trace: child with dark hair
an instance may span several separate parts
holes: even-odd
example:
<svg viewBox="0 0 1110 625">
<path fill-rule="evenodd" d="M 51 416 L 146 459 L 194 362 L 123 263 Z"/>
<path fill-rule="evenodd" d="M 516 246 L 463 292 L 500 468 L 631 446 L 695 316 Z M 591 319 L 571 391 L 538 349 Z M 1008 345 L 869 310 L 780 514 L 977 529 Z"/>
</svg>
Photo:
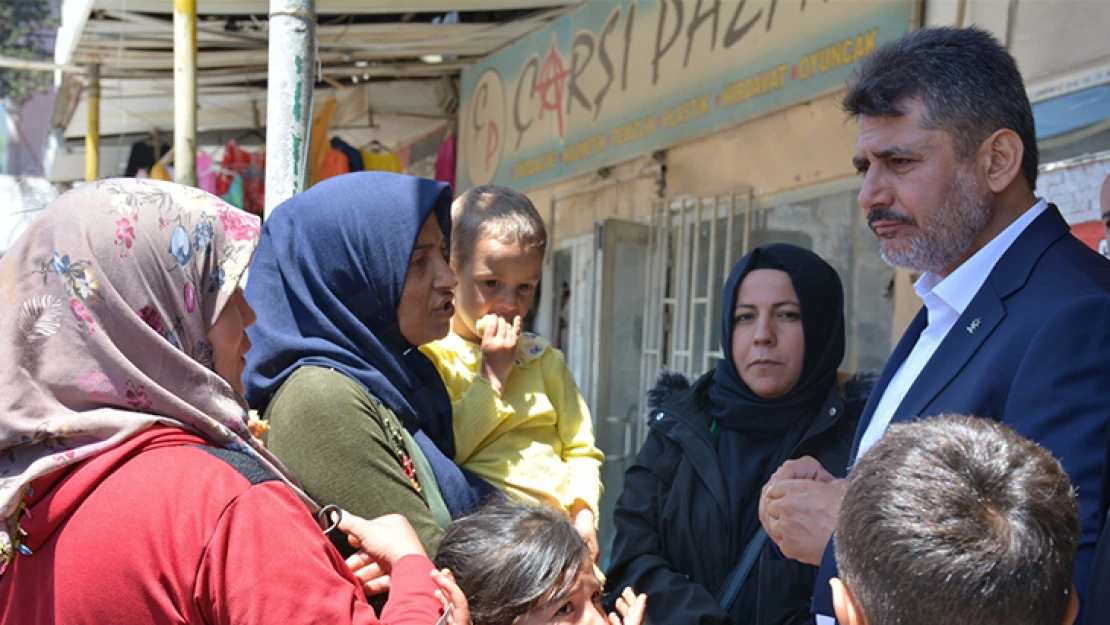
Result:
<svg viewBox="0 0 1110 625">
<path fill-rule="evenodd" d="M 456 521 L 448 528 L 435 558 L 437 567 L 449 570 L 468 601 L 471 621 L 475 625 L 537 625 L 550 623 L 641 625 L 647 598 L 626 587 L 616 605 L 618 613 L 604 614 L 600 603 L 602 592 L 586 543 L 564 515 L 548 507 L 515 503 L 503 503 L 486 507 Z"/>
<path fill-rule="evenodd" d="M 1080 536 L 1079 510 L 1070 480 L 1053 454 L 994 420 L 955 415 L 893 426 L 852 468 L 836 526 L 835 555 L 841 578 L 831 580 L 835 608 L 840 625 L 1070 625 L 1077 616 L 1079 601 L 1071 578 Z"/>
<path fill-rule="evenodd" d="M 448 337 L 422 346 L 421 350 L 434 362 L 450 394 L 454 413 L 455 461 L 518 501 L 547 505 L 565 512 L 586 542 L 595 561 L 598 555 L 596 531 L 601 487 L 599 473 L 603 455 L 595 445 L 590 413 L 561 352 L 540 336 L 521 330 L 522 322 L 531 309 L 542 272 L 547 235 L 543 220 L 527 196 L 505 187 L 485 186 L 465 191 L 452 205 L 451 264 L 457 275 L 456 307 Z"/>
</svg>

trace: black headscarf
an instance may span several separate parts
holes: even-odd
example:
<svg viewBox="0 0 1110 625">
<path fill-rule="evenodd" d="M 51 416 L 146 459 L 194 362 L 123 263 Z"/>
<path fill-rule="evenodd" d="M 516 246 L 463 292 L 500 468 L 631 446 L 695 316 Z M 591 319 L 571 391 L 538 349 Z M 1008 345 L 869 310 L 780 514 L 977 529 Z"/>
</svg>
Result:
<svg viewBox="0 0 1110 625">
<path fill-rule="evenodd" d="M 822 405 L 836 380 L 836 371 L 844 355 L 845 343 L 842 288 L 839 277 L 831 266 L 813 252 L 793 245 L 779 243 L 756 248 L 734 266 L 724 287 L 721 321 L 721 347 L 725 358 L 718 361 L 710 394 L 713 415 L 720 428 L 747 432 L 756 435 L 777 435 L 783 433 Z M 734 311 L 740 284 L 749 273 L 759 269 L 777 269 L 789 274 L 801 308 L 805 355 L 802 371 L 797 384 L 787 395 L 774 399 L 760 398 L 744 383 L 731 357 Z"/>
<path fill-rule="evenodd" d="M 758 525 L 756 512 L 759 489 L 799 443 L 836 384 L 836 371 L 844 355 L 845 341 L 842 286 L 836 271 L 815 253 L 796 246 L 781 243 L 761 246 L 744 257 L 734 266 L 724 287 L 721 322 L 721 347 L 725 357 L 718 362 L 709 396 L 712 415 L 719 429 L 717 447 L 743 544 L 753 535 Z M 784 396 L 774 399 L 760 398 L 743 382 L 731 357 L 735 307 L 740 284 L 749 273 L 758 269 L 777 269 L 789 275 L 800 304 L 805 352 L 802 371 L 796 386 Z"/>
</svg>

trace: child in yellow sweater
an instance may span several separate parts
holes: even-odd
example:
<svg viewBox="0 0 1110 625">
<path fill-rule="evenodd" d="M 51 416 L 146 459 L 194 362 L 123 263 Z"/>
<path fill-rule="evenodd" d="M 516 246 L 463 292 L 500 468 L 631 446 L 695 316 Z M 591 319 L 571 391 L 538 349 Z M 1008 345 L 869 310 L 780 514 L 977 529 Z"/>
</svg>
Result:
<svg viewBox="0 0 1110 625">
<path fill-rule="evenodd" d="M 560 351 L 536 334 L 521 332 L 521 322 L 531 308 L 541 275 L 547 235 L 541 216 L 527 197 L 505 187 L 476 187 L 456 199 L 452 207 L 451 262 L 459 281 L 456 291 L 456 310 L 448 337 L 420 348 L 436 365 L 451 396 L 454 410 L 455 461 L 513 497 L 565 510 L 597 558 L 596 526 L 601 488 L 599 473 L 603 455 L 595 446 L 590 414 Z"/>
</svg>

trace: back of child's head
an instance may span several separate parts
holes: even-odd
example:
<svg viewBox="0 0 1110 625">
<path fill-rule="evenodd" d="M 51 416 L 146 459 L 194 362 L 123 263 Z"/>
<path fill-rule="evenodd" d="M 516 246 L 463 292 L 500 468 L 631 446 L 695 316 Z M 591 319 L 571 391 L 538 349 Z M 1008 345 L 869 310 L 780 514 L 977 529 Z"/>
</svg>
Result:
<svg viewBox="0 0 1110 625">
<path fill-rule="evenodd" d="M 1074 591 L 1071 580 L 1080 534 L 1079 511 L 1071 484 L 1060 463 L 1046 450 L 992 419 L 952 415 L 894 426 L 852 468 L 837 522 L 835 548 L 840 577 L 869 625 L 1060 625 L 1068 613 Z"/>
<path fill-rule="evenodd" d="M 507 625 L 572 587 L 581 568 L 589 558 L 588 548 L 578 532 L 563 513 L 543 506 L 514 503 L 500 503 L 484 507 L 453 522 L 447 530 L 434 559 L 437 567 L 451 570 L 459 587 L 467 597 L 471 619 L 475 625 Z"/>
<path fill-rule="evenodd" d="M 542 218 L 531 201 L 523 194 L 505 187 L 495 186 L 481 186 L 470 189 L 457 198 L 452 205 L 452 219 L 451 248 L 452 262 L 459 266 L 469 262 L 480 240 L 491 238 L 505 244 L 518 245 L 527 251 L 538 249 L 542 252 L 546 249 L 547 232 Z"/>
</svg>

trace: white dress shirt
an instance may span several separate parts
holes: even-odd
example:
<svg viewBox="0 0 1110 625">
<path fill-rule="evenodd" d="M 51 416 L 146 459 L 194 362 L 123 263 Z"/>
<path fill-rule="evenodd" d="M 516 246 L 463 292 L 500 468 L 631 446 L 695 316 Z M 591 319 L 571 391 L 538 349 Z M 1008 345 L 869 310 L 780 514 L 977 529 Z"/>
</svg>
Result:
<svg viewBox="0 0 1110 625">
<path fill-rule="evenodd" d="M 926 273 L 915 283 L 914 288 L 923 301 L 927 312 L 927 324 L 910 353 L 902 363 L 886 388 L 862 437 L 857 458 L 881 438 L 903 399 L 941 343 L 979 291 L 998 261 L 1018 237 L 1047 207 L 1047 202 L 1042 199 L 944 279 L 931 272 Z"/>
<path fill-rule="evenodd" d="M 944 279 L 929 271 L 915 283 L 914 288 L 923 301 L 927 312 L 927 324 L 911 351 L 889 382 L 861 439 L 858 458 L 881 438 L 905 396 L 941 343 L 974 298 L 999 260 L 1023 231 L 1048 208 L 1046 200 L 1040 199 L 1036 204 Z M 817 614 L 817 625 L 835 625 L 835 619 Z"/>
</svg>

